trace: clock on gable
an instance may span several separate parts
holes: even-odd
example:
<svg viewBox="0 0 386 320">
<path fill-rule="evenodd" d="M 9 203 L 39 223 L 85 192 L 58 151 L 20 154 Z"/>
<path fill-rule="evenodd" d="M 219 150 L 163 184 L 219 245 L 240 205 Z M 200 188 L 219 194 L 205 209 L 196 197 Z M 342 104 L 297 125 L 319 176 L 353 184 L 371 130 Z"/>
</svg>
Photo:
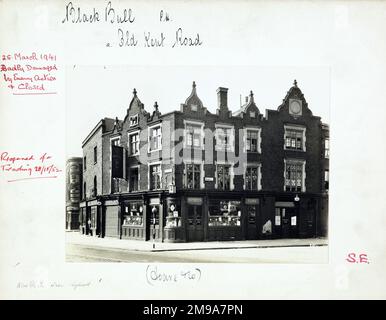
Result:
<svg viewBox="0 0 386 320">
<path fill-rule="evenodd" d="M 302 114 L 302 101 L 298 99 L 289 99 L 289 113 L 294 116 L 301 116 Z"/>
</svg>

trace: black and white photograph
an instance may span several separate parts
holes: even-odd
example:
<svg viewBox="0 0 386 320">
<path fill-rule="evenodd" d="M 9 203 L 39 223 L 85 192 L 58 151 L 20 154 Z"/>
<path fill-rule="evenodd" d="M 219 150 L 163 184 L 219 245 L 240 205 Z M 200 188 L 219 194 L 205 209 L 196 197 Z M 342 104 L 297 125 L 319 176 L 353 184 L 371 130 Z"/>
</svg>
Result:
<svg viewBox="0 0 386 320">
<path fill-rule="evenodd" d="M 326 68 L 199 67 L 194 69 L 185 67 L 90 67 L 74 66 L 67 69 L 67 113 L 66 117 L 67 149 L 73 151 L 68 158 L 66 168 L 66 260 L 76 262 L 171 262 L 328 263 L 329 120 L 329 82 L 330 70 Z M 142 75 L 162 75 L 164 81 L 150 80 Z M 228 86 L 214 87 L 217 81 Z M 94 111 L 81 113 L 82 108 Z M 300 88 L 303 82 L 306 94 Z M 297 74 L 299 79 L 289 80 Z"/>
<path fill-rule="evenodd" d="M 192 315 L 228 315 L 233 317 L 260 314 L 260 310 L 295 310 L 292 304 L 285 308 L 257 306 L 257 300 L 381 300 L 386 298 L 384 270 L 386 266 L 386 200 L 384 193 L 386 150 L 384 146 L 386 110 L 385 55 L 386 1 L 364 1 L 164 0 L 0 0 L 0 300 L 125 300 L 128 304 L 122 309 L 135 318 L 175 317 Z"/>
</svg>

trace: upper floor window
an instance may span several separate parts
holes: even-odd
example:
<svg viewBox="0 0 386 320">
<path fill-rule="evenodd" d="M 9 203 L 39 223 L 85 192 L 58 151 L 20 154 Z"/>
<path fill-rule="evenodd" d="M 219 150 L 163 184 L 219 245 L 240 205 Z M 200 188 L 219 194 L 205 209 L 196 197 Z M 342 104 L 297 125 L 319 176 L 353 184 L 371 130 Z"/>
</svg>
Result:
<svg viewBox="0 0 386 320">
<path fill-rule="evenodd" d="M 246 129 L 246 134 L 245 132 L 246 137 L 245 142 L 245 150 L 248 152 L 260 152 L 260 129 Z"/>
<path fill-rule="evenodd" d="M 326 170 L 324 172 L 324 188 L 327 192 L 329 189 L 329 172 L 330 171 Z"/>
<path fill-rule="evenodd" d="M 161 187 L 161 164 L 155 164 L 149 166 L 150 174 L 150 188 L 151 190 L 160 189 Z"/>
<path fill-rule="evenodd" d="M 97 162 L 97 146 L 95 146 L 94 149 L 94 164 L 98 163 Z"/>
<path fill-rule="evenodd" d="M 284 189 L 285 191 L 300 192 L 305 192 L 305 161 L 291 160 L 285 160 L 285 184 Z"/>
<path fill-rule="evenodd" d="M 324 142 L 324 152 L 325 150 L 324 154 L 325 158 L 329 158 L 329 139 L 325 139 Z"/>
<path fill-rule="evenodd" d="M 203 167 L 199 164 L 186 164 L 186 187 L 189 189 L 200 189 L 201 187 L 201 176 L 202 178 L 201 167 Z"/>
<path fill-rule="evenodd" d="M 137 167 L 133 167 L 129 169 L 129 191 L 138 191 L 139 189 L 139 168 Z"/>
<path fill-rule="evenodd" d="M 130 127 L 138 125 L 138 115 L 133 115 L 135 116 L 130 116 L 130 122 L 129 120 L 130 124 Z"/>
<path fill-rule="evenodd" d="M 85 172 L 87 168 L 87 160 L 86 156 L 84 156 L 83 161 L 83 168 Z"/>
<path fill-rule="evenodd" d="M 162 149 L 162 138 L 161 125 L 157 125 L 149 128 L 149 151 L 156 151 Z"/>
<path fill-rule="evenodd" d="M 117 138 L 113 138 L 112 137 L 111 142 L 112 147 L 114 145 L 115 146 L 119 146 L 120 140 L 120 139 L 118 136 Z"/>
<path fill-rule="evenodd" d="M 205 124 L 190 122 L 186 122 L 185 125 L 185 145 L 189 147 L 198 147 L 198 148 L 203 146 L 203 125 Z"/>
<path fill-rule="evenodd" d="M 216 177 L 217 189 L 224 190 L 231 190 L 231 165 L 226 165 L 220 164 L 222 165 L 217 165 L 217 172 Z"/>
<path fill-rule="evenodd" d="M 305 135 L 306 129 L 302 127 L 292 126 L 285 126 L 285 143 L 284 148 L 288 150 L 297 150 L 304 151 L 306 150 L 305 145 L 305 139 L 306 139 Z"/>
<path fill-rule="evenodd" d="M 234 131 L 233 127 L 229 126 L 216 126 L 216 150 L 233 151 L 234 149 Z"/>
<path fill-rule="evenodd" d="M 256 116 L 256 112 L 254 111 L 250 111 L 250 113 L 249 113 L 251 118 L 255 118 Z"/>
<path fill-rule="evenodd" d="M 260 178 L 261 174 L 260 171 L 260 167 L 259 165 L 255 165 L 253 166 L 249 166 L 246 168 L 245 175 L 245 181 L 244 179 L 245 185 L 245 189 L 248 190 L 259 190 L 261 189 L 260 184 Z"/>
<path fill-rule="evenodd" d="M 94 176 L 93 185 L 92 196 L 94 196 L 94 198 L 97 194 L 97 178 L 98 177 Z"/>
<path fill-rule="evenodd" d="M 129 154 L 131 155 L 135 155 L 139 154 L 139 132 L 135 133 L 129 134 Z"/>
</svg>

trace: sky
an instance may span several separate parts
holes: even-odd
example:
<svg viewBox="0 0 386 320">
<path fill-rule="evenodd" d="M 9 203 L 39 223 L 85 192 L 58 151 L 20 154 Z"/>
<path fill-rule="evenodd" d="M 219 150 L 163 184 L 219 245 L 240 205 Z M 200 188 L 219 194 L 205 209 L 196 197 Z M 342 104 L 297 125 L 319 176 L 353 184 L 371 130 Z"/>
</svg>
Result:
<svg viewBox="0 0 386 320">
<path fill-rule="evenodd" d="M 266 109 L 277 109 L 288 91 L 296 79 L 313 114 L 321 117 L 323 122 L 329 123 L 330 105 L 330 69 L 326 67 L 298 67 L 220 66 L 116 66 L 80 66 L 67 66 L 66 73 L 66 156 L 82 156 L 81 144 L 84 139 L 99 121 L 105 117 L 123 119 L 133 95 L 133 89 L 137 89 L 137 94 L 148 112 L 152 112 L 156 100 L 161 114 L 180 109 L 180 104 L 185 102 L 192 89 L 192 81 L 196 82 L 198 95 L 204 105 L 210 112 L 215 113 L 217 106 L 217 96 L 216 91 L 218 87 L 228 87 L 228 106 L 230 110 L 235 111 L 240 107 L 240 95 L 242 103 L 252 89 L 255 101 L 261 113 L 265 114 Z"/>
</svg>

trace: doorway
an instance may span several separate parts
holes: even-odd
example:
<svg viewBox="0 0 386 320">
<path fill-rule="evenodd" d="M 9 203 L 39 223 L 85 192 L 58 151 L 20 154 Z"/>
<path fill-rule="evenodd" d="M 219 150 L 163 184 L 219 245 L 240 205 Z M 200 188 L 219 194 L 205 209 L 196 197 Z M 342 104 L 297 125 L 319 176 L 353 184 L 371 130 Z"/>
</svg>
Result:
<svg viewBox="0 0 386 320">
<path fill-rule="evenodd" d="M 297 211 L 295 207 L 286 207 L 284 208 L 276 208 L 276 212 L 275 223 L 276 226 L 281 226 L 280 231 L 281 238 L 294 238 L 298 237 L 298 222 Z"/>
<path fill-rule="evenodd" d="M 203 206 L 201 205 L 187 205 L 187 214 L 188 212 L 187 219 L 187 242 L 203 241 L 203 234 L 204 236 L 203 227 L 203 216 L 202 212 L 203 210 Z"/>
<path fill-rule="evenodd" d="M 260 236 L 258 232 L 259 218 L 259 210 L 258 212 L 259 206 L 257 205 L 246 205 L 246 211 L 247 215 L 246 224 L 247 224 L 246 231 L 246 239 L 249 240 L 254 240 L 259 238 Z"/>
</svg>

